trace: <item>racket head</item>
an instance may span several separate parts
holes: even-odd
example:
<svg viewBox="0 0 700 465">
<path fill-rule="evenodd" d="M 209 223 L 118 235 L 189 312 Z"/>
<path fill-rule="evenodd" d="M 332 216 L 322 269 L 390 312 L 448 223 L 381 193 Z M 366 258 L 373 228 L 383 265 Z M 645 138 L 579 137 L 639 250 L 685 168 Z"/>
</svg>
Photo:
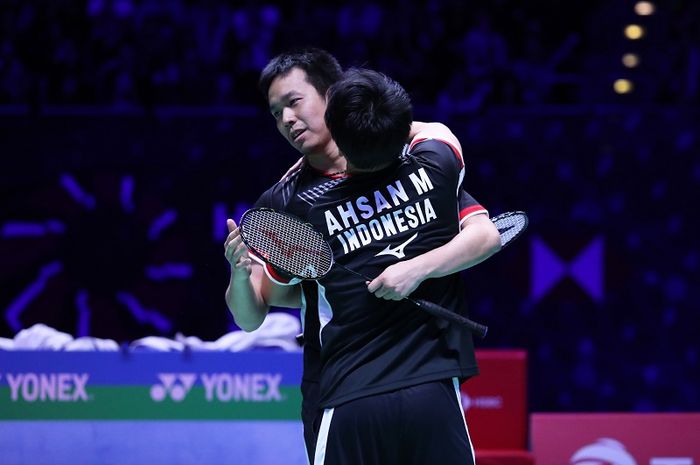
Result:
<svg viewBox="0 0 700 465">
<path fill-rule="evenodd" d="M 529 222 L 527 214 L 522 211 L 513 211 L 503 213 L 491 218 L 491 220 L 499 231 L 501 242 L 501 248 L 503 248 L 522 235 L 528 226 Z"/>
<path fill-rule="evenodd" d="M 295 278 L 317 280 L 325 276 L 330 270 L 334 263 L 332 250 L 321 234 L 312 225 L 293 215 L 268 208 L 254 208 L 246 211 L 241 218 L 239 227 L 242 240 L 251 252 L 262 260 L 279 270 Z"/>
</svg>

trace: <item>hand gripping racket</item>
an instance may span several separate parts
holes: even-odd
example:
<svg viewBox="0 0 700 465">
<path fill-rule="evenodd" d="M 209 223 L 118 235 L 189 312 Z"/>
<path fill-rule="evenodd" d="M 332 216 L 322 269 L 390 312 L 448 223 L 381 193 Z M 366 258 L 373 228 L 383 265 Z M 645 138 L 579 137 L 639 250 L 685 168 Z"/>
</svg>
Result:
<svg viewBox="0 0 700 465">
<path fill-rule="evenodd" d="M 332 249 L 320 233 L 313 226 L 294 216 L 268 208 L 255 208 L 245 212 L 240 221 L 241 238 L 248 248 L 257 256 L 274 267 L 298 279 L 320 280 L 336 265 L 368 282 L 371 278 L 334 261 Z M 473 331 L 483 339 L 489 328 L 426 300 L 407 297 L 405 299 L 432 315 L 463 326 Z M 502 219 L 504 232 L 512 232 L 506 243 L 518 236 L 521 231 L 514 231 L 518 226 L 527 223 L 515 222 L 511 219 Z"/>
</svg>

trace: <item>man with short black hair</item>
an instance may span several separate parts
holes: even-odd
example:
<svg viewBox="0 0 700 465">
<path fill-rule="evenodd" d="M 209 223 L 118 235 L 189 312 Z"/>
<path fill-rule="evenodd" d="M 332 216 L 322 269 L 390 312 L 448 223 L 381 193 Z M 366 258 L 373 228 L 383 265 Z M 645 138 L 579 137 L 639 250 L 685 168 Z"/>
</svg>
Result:
<svg viewBox="0 0 700 465">
<path fill-rule="evenodd" d="M 463 283 L 457 272 L 479 263 L 500 249 L 500 235 L 486 214 L 469 217 L 467 228 L 460 234 L 459 200 L 464 173 L 462 153 L 442 141 L 430 139 L 415 141 L 407 152 L 401 150 L 410 130 L 412 111 L 410 98 L 399 84 L 379 72 L 363 69 L 351 69 L 329 89 L 325 123 L 347 161 L 349 177 L 319 197 L 308 213 L 309 222 L 322 232 L 333 249 L 335 261 L 344 267 L 334 267 L 318 284 L 323 300 L 319 341 L 321 350 L 320 407 L 324 409 L 315 451 L 315 465 L 359 464 L 363 465 L 454 464 L 473 463 L 473 451 L 466 426 L 459 391 L 460 382 L 478 373 L 471 332 L 428 315 L 403 298 L 408 295 L 433 302 L 466 316 L 466 303 Z M 376 278 L 369 283 L 345 271 L 345 267 Z"/>
</svg>

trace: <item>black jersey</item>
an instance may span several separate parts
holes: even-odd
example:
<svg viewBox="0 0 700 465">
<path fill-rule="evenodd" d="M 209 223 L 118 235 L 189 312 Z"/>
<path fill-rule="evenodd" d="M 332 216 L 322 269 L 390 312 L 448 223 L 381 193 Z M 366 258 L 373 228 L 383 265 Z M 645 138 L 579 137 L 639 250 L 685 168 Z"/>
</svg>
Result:
<svg viewBox="0 0 700 465">
<path fill-rule="evenodd" d="M 477 373 L 471 332 L 424 313 L 407 301 L 390 301 L 377 298 L 367 291 L 364 280 L 338 267 L 334 267 L 319 283 L 319 312 L 321 355 L 320 407 L 332 407 L 357 398 L 436 380 L 457 377 L 463 380 Z M 308 213 L 308 220 L 322 232 L 331 245 L 337 262 L 371 277 L 377 276 L 387 267 L 401 260 L 412 258 L 445 244 L 459 233 L 461 217 L 485 210 L 475 203 L 468 207 L 459 203 L 464 167 L 461 155 L 442 142 L 427 140 L 414 145 L 410 153 L 401 157 L 394 165 L 380 172 L 347 178 L 318 199 Z M 441 278 L 427 280 L 415 290 L 411 297 L 425 299 L 467 316 L 463 283 L 458 273 Z"/>
<path fill-rule="evenodd" d="M 309 460 L 313 461 L 316 437 L 313 425 L 318 413 L 318 396 L 320 372 L 320 346 L 318 338 L 319 331 L 318 308 L 318 287 L 315 281 L 302 281 L 301 321 L 304 333 L 303 369 L 301 386 L 302 398 L 301 414 L 303 425 L 304 439 Z M 306 165 L 298 171 L 273 186 L 262 194 L 256 202 L 254 207 L 266 207 L 287 212 L 301 218 L 306 218 L 309 208 L 319 196 L 342 181 L 342 176 L 327 176 Z M 283 278 L 274 274 L 269 266 L 266 271 L 273 280 L 283 282 Z"/>
<path fill-rule="evenodd" d="M 332 188 L 344 181 L 345 176 L 339 174 L 332 176 L 325 175 L 305 164 L 301 169 L 284 179 L 278 182 L 262 194 L 255 203 L 254 207 L 265 207 L 287 212 L 301 218 L 307 218 L 309 210 L 316 200 Z M 300 311 L 300 316 L 303 329 L 305 342 L 303 379 L 307 381 L 318 382 L 319 376 L 320 354 L 318 308 L 319 293 L 316 283 L 312 281 L 301 282 L 302 288 L 302 303 Z M 487 213 L 485 209 L 469 194 L 461 189 L 459 198 L 460 206 L 459 219 L 462 221 L 475 214 Z M 417 140 L 412 143 L 414 147 L 423 140 Z M 409 146 L 405 146 L 405 152 L 409 151 Z M 457 149 L 453 148 L 454 152 L 458 153 Z M 272 276 L 274 280 L 280 277 Z"/>
<path fill-rule="evenodd" d="M 254 207 L 267 207 L 286 212 L 302 218 L 306 218 L 309 210 L 317 198 L 342 181 L 343 177 L 339 175 L 333 176 L 326 176 L 306 165 L 298 171 L 277 183 L 263 193 L 255 203 Z M 304 341 L 303 379 L 307 381 L 318 382 L 319 376 L 319 356 L 320 345 L 318 339 L 318 289 L 315 281 L 303 281 L 302 286 L 302 303 L 300 316 L 304 333 Z M 279 276 L 270 276 L 279 282 Z M 265 271 L 272 271 L 268 266 Z"/>
</svg>

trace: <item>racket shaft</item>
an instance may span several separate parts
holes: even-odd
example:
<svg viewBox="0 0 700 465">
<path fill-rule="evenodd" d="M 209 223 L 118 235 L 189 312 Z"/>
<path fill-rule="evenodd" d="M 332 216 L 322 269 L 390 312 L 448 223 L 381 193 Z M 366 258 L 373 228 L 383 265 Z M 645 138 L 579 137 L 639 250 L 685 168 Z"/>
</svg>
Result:
<svg viewBox="0 0 700 465">
<path fill-rule="evenodd" d="M 452 323 L 460 325 L 469 329 L 478 335 L 482 339 L 485 337 L 488 331 L 488 327 L 472 320 L 464 317 L 445 308 L 431 302 L 421 299 L 417 299 L 405 298 L 423 310 L 434 316 L 444 319 Z"/>
<path fill-rule="evenodd" d="M 340 263 L 334 261 L 334 265 L 339 267 L 348 272 L 367 281 L 372 281 L 372 278 L 371 278 L 344 265 Z"/>
<path fill-rule="evenodd" d="M 424 311 L 436 317 L 441 318 L 469 329 L 477 334 L 480 338 L 484 338 L 488 330 L 487 326 L 478 323 L 431 302 L 421 299 L 413 299 L 409 297 L 404 298 Z M 336 262 L 336 265 L 351 273 L 368 281 L 372 281 L 372 278 Z"/>
</svg>

